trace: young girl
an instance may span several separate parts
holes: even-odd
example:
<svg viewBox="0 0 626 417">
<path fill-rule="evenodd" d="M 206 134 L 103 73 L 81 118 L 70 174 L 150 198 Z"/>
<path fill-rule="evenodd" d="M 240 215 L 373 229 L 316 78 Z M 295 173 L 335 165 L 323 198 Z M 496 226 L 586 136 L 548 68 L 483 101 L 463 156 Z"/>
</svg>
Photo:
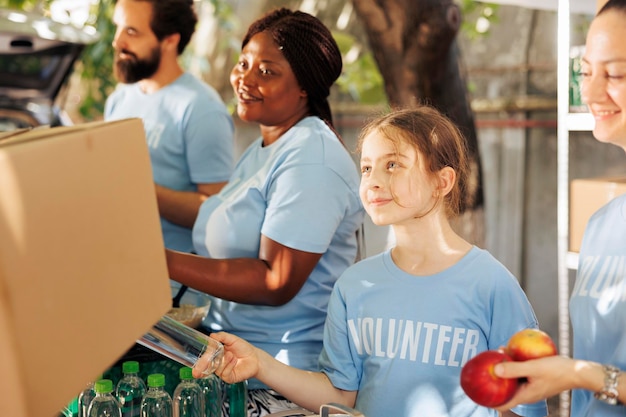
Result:
<svg viewBox="0 0 626 417">
<path fill-rule="evenodd" d="M 334 287 L 329 306 L 324 335 L 324 348 L 320 357 L 320 372 L 306 372 L 285 365 L 233 335 L 222 333 L 211 335 L 226 346 L 225 360 L 217 373 L 227 382 L 256 377 L 292 401 L 308 409 L 317 410 L 323 403 L 334 402 L 354 407 L 368 417 L 453 416 L 497 416 L 497 411 L 478 406 L 466 396 L 460 386 L 460 372 L 463 365 L 479 352 L 504 346 L 512 334 L 524 328 L 538 327 L 535 315 L 517 280 L 489 253 L 470 244 L 452 230 L 448 218 L 457 214 L 465 196 L 468 169 L 463 137 L 452 122 L 432 108 L 422 107 L 390 113 L 372 122 L 363 129 L 359 143 L 362 176 L 359 196 L 375 225 L 392 225 L 397 245 L 388 251 L 359 262 L 345 271 Z M 546 402 L 536 404 L 519 406 L 513 411 L 524 416 L 547 416 Z"/>
</svg>

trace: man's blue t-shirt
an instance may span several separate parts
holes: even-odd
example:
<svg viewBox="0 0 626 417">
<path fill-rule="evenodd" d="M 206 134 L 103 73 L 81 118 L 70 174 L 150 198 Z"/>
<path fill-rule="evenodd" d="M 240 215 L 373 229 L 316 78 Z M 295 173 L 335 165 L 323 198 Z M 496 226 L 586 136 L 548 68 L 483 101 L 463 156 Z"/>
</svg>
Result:
<svg viewBox="0 0 626 417">
<path fill-rule="evenodd" d="M 121 84 L 107 100 L 105 110 L 105 120 L 112 120 L 136 117 L 142 119 L 146 135 L 155 183 L 179 191 L 197 191 L 196 183 L 215 183 L 227 181 L 231 175 L 234 163 L 234 124 L 223 101 L 215 90 L 189 73 L 185 73 L 173 82 L 150 94 L 144 93 L 138 84 Z M 190 229 L 172 223 L 162 218 L 161 223 L 165 247 L 190 253 L 193 249 Z"/>
</svg>

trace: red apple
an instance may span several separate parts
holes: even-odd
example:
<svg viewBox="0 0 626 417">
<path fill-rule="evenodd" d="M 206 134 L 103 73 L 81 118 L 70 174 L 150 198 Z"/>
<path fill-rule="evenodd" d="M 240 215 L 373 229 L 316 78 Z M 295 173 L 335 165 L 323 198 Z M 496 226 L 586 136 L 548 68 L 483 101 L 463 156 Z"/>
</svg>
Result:
<svg viewBox="0 0 626 417">
<path fill-rule="evenodd" d="M 514 334 L 508 341 L 505 351 L 514 361 L 523 361 L 531 359 L 535 359 L 547 356 L 552 356 L 557 354 L 557 349 L 554 343 L 548 334 L 538 329 L 524 329 Z"/>
<path fill-rule="evenodd" d="M 461 386 L 466 394 L 475 402 L 480 405 L 487 407 L 497 407 L 509 401 L 513 396 L 518 386 L 518 379 L 512 379 L 500 378 L 494 374 L 494 366 L 499 363 L 512 360 L 507 354 L 500 351 L 490 350 L 480 353 L 468 361 L 462 368 L 460 378 Z"/>
</svg>

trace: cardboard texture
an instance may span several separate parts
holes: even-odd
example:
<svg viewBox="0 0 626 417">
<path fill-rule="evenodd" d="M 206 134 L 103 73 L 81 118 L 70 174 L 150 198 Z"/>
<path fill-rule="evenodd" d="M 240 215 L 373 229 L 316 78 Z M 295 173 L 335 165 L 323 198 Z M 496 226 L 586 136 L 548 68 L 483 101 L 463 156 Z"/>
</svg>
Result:
<svg viewBox="0 0 626 417">
<path fill-rule="evenodd" d="M 570 193 L 570 209 L 569 250 L 575 252 L 579 252 L 585 228 L 592 214 L 615 197 L 622 194 L 626 193 L 626 177 L 601 177 L 597 178 L 577 179 L 571 182 Z"/>
<path fill-rule="evenodd" d="M 90 123 L 79 126 L 39 129 L 3 136 L 0 142 L 0 368 L 1 416 L 24 417 L 53 417 L 93 379 L 113 363 L 170 308 L 171 296 L 149 156 L 142 124 L 138 118 L 121 121 Z"/>
</svg>

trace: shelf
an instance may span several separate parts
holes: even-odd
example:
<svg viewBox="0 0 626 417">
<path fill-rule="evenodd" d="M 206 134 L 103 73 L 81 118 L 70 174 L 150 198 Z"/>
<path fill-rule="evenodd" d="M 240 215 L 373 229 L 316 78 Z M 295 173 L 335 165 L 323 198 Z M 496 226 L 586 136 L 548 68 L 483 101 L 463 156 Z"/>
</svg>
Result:
<svg viewBox="0 0 626 417">
<path fill-rule="evenodd" d="M 595 122 L 591 113 L 585 112 L 580 113 L 568 113 L 566 119 L 566 123 L 568 131 L 592 131 L 595 125 Z"/>
<path fill-rule="evenodd" d="M 557 19 L 557 163 L 557 249 L 558 345 L 560 354 L 570 356 L 570 327 L 569 323 L 570 273 L 573 266 L 578 264 L 568 250 L 569 244 L 569 138 L 571 131 L 591 131 L 594 125 L 592 116 L 588 113 L 570 113 L 569 89 L 570 85 L 570 52 L 571 48 L 570 39 L 570 0 L 558 0 Z M 570 391 L 564 391 L 559 394 L 559 417 L 569 417 L 570 405 Z"/>
<path fill-rule="evenodd" d="M 578 252 L 573 252 L 569 251 L 571 252 L 567 252 L 566 259 L 566 264 L 568 269 L 573 270 L 577 270 L 578 268 L 579 254 Z"/>
</svg>

